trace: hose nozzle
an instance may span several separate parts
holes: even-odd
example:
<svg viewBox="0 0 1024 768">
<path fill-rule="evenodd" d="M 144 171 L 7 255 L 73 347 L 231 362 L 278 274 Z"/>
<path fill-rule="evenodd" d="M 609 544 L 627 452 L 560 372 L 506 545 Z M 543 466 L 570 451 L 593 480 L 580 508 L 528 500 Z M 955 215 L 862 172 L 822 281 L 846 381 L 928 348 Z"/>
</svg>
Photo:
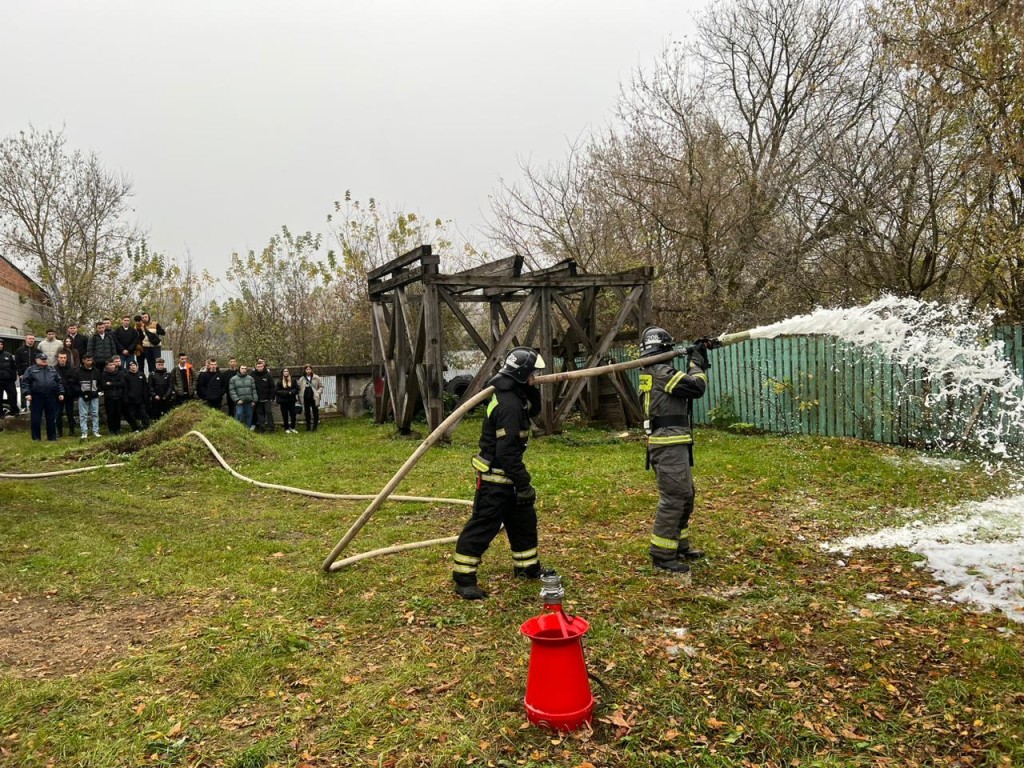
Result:
<svg viewBox="0 0 1024 768">
<path fill-rule="evenodd" d="M 749 340 L 751 336 L 749 331 L 737 332 L 739 333 L 725 334 L 721 335 L 717 340 L 721 346 L 726 346 Z"/>
</svg>

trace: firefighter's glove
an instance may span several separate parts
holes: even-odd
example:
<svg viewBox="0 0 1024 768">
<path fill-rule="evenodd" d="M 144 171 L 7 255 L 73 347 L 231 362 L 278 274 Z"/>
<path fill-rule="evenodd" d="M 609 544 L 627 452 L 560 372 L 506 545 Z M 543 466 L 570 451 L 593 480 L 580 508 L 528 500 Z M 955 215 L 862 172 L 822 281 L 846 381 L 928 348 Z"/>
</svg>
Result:
<svg viewBox="0 0 1024 768">
<path fill-rule="evenodd" d="M 529 485 L 524 488 L 520 488 L 516 489 L 516 503 L 518 507 L 532 507 L 536 500 L 536 492 L 532 485 Z"/>
<path fill-rule="evenodd" d="M 706 372 L 710 367 L 707 357 L 707 349 L 702 340 L 698 340 L 691 348 L 690 353 L 690 361 L 699 367 L 701 370 Z"/>
<path fill-rule="evenodd" d="M 539 387 L 532 385 L 527 385 L 525 389 L 527 400 L 529 405 L 528 410 L 528 415 L 532 418 L 538 416 L 541 411 L 541 393 Z"/>
</svg>

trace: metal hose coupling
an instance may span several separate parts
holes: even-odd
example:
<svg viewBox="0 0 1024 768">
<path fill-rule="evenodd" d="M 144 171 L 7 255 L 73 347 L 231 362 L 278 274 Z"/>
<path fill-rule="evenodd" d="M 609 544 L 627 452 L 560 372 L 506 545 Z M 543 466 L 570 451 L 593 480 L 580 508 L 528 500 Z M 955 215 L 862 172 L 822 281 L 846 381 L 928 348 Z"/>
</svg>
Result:
<svg viewBox="0 0 1024 768">
<path fill-rule="evenodd" d="M 545 609 L 550 610 L 561 610 L 563 600 L 565 593 L 561 580 L 561 576 L 556 573 L 545 573 L 540 576 L 541 584 L 540 597 Z"/>
</svg>

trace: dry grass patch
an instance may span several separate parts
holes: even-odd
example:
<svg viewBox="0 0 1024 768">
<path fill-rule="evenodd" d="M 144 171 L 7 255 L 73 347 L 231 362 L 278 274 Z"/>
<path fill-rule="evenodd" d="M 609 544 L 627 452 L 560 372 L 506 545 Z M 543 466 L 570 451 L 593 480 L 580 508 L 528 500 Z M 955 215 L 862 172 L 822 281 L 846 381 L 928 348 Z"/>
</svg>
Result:
<svg viewBox="0 0 1024 768">
<path fill-rule="evenodd" d="M 186 620 L 192 611 L 187 604 L 170 600 L 131 600 L 112 605 L 89 602 L 78 604 L 61 603 L 48 596 L 20 596 L 0 595 L 0 665 L 7 674 L 20 678 L 50 679 L 65 676 L 75 677 L 91 671 L 104 664 L 144 649 L 164 634 L 167 629 Z"/>
</svg>

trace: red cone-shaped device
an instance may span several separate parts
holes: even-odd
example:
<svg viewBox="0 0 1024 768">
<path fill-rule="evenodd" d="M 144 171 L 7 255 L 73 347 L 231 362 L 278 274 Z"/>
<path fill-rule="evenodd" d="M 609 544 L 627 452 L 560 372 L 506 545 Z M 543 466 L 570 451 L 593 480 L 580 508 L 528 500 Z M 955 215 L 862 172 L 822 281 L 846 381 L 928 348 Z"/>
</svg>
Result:
<svg viewBox="0 0 1024 768">
<path fill-rule="evenodd" d="M 589 622 L 579 617 L 567 617 L 560 607 L 560 595 L 557 603 L 549 602 L 543 590 L 546 608 L 555 610 L 526 620 L 521 626 L 521 632 L 532 640 L 525 700 L 525 706 L 529 722 L 564 732 L 575 730 L 592 719 L 594 700 L 590 687 L 582 650 L 582 638 L 589 628 Z"/>
</svg>

